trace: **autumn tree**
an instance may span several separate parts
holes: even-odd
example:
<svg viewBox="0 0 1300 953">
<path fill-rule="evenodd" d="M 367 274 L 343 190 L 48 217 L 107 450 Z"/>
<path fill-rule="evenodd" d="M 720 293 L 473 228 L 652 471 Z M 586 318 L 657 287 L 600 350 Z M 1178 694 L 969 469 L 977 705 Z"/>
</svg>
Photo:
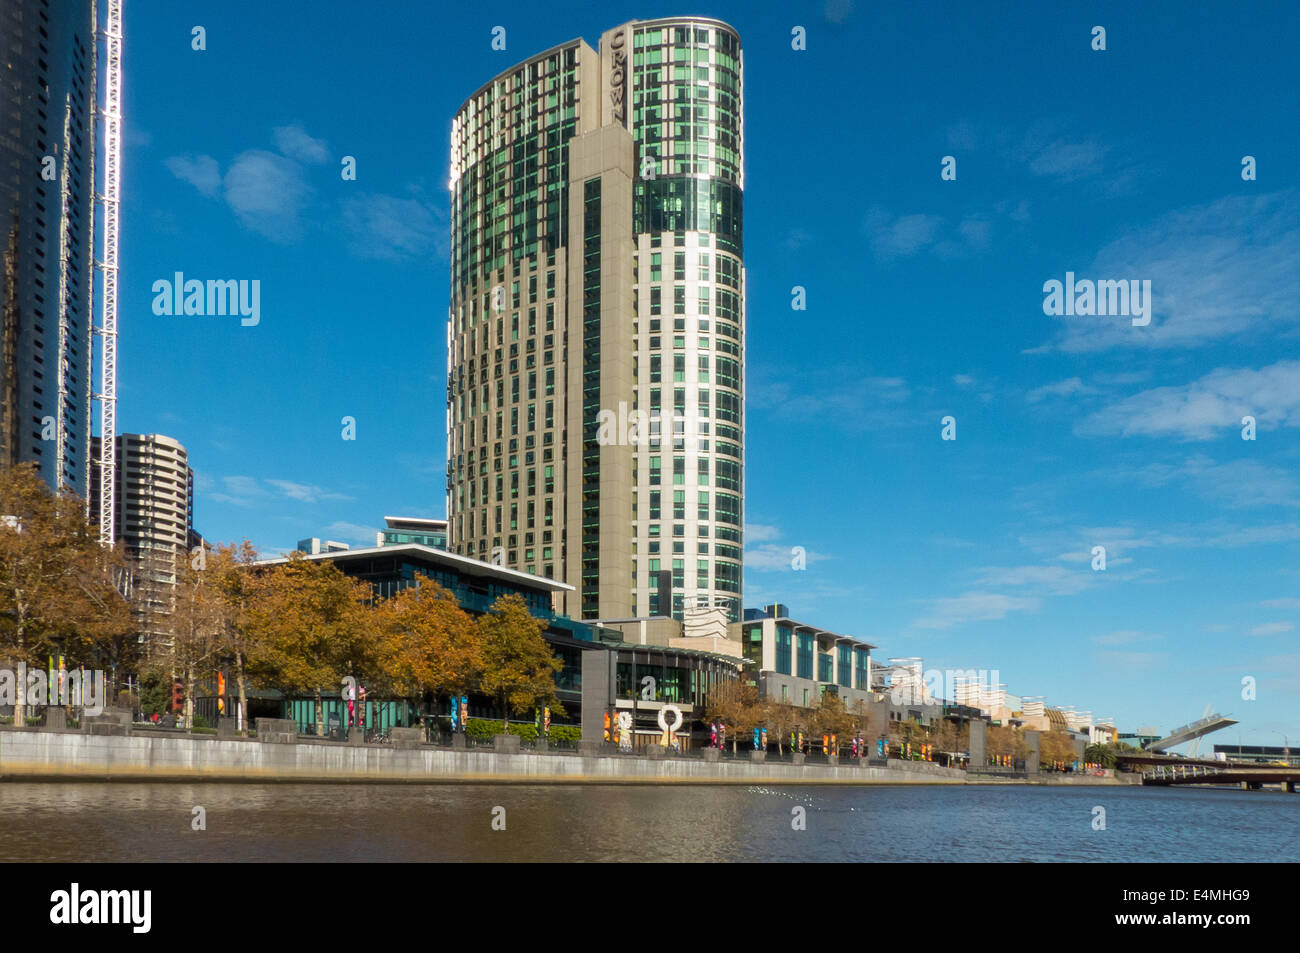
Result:
<svg viewBox="0 0 1300 953">
<path fill-rule="evenodd" d="M 481 690 L 495 699 L 501 711 L 505 731 L 509 734 L 508 715 L 513 711 L 516 715 L 545 705 L 563 713 L 556 691 L 555 677 L 564 665 L 543 637 L 544 624 L 530 613 L 522 597 L 514 593 L 500 596 L 477 621 L 482 647 L 483 673 L 480 684 Z"/>
<path fill-rule="evenodd" d="M 250 605 L 261 575 L 254 567 L 258 559 L 257 549 L 246 539 L 240 544 L 223 544 L 202 553 L 202 563 L 211 581 L 211 589 L 219 597 L 220 613 L 218 639 L 221 653 L 232 665 L 241 722 L 241 733 L 247 733 L 247 664 L 249 656 L 257 652 L 256 632 L 249 622 Z"/>
<path fill-rule="evenodd" d="M 804 726 L 807 717 L 802 711 L 789 703 L 769 699 L 762 702 L 761 718 L 769 730 L 769 736 L 775 734 L 779 752 L 783 756 L 785 749 L 785 743 L 790 740 L 790 736 Z"/>
<path fill-rule="evenodd" d="M 822 693 L 821 703 L 813 717 L 814 729 L 817 734 L 836 736 L 837 740 L 848 735 L 856 729 L 858 721 L 847 709 L 842 697 L 836 692 L 826 691 Z M 837 752 L 827 751 L 828 755 Z"/>
<path fill-rule="evenodd" d="M 1072 764 L 1075 760 L 1075 752 L 1072 737 L 1066 732 L 1058 729 L 1044 732 L 1040 736 L 1039 750 L 1041 763 L 1048 764 L 1059 761 Z"/>
<path fill-rule="evenodd" d="M 930 734 L 930 741 L 939 752 L 952 752 L 957 750 L 958 729 L 954 724 L 946 719 L 941 719 L 932 726 Z"/>
<path fill-rule="evenodd" d="M 1008 756 L 1015 760 L 1025 760 L 1028 756 L 1028 746 L 1024 731 L 1010 726 L 995 726 L 988 726 L 986 737 L 986 752 L 992 756 Z"/>
<path fill-rule="evenodd" d="M 740 734 L 750 733 L 761 723 L 763 710 L 759 702 L 759 692 L 757 686 L 742 678 L 718 683 L 710 690 L 705 710 L 708 720 L 722 722 L 731 736 L 734 754 L 737 750 Z"/>
<path fill-rule="evenodd" d="M 189 554 L 181 553 L 174 557 L 174 587 L 171 612 L 166 621 L 164 630 L 170 638 L 172 669 L 185 685 L 185 724 L 193 726 L 195 689 L 199 680 L 215 676 L 223 650 L 223 642 L 228 620 L 228 607 L 215 575 L 207 568 L 206 553 Z"/>
<path fill-rule="evenodd" d="M 0 469 L 0 648 L 12 661 L 44 666 L 45 656 L 61 652 L 73 664 L 98 662 L 130 629 L 128 606 L 115 585 L 124 575 L 120 556 L 100 546 L 96 533 L 86 519 L 85 504 L 70 492 L 52 494 L 31 463 Z M 15 700 L 14 725 L 25 723 L 26 687 L 19 678 Z"/>
<path fill-rule="evenodd" d="M 254 649 L 248 659 L 248 673 L 287 692 L 314 695 L 317 733 L 324 734 L 323 689 L 338 687 L 344 675 L 360 675 L 374 658 L 374 640 L 366 640 L 366 606 L 372 597 L 370 585 L 347 576 L 330 562 L 306 559 L 301 553 L 292 553 L 287 562 L 265 568 L 250 590 L 245 631 Z"/>
<path fill-rule="evenodd" d="M 423 699 L 429 696 L 459 695 L 477 687 L 485 673 L 485 629 L 460 607 L 454 595 L 431 580 L 422 580 L 419 586 L 404 588 L 378 605 L 373 629 L 379 641 L 380 667 L 395 694 Z"/>
<path fill-rule="evenodd" d="M 867 702 L 859 697 L 852 705 L 846 705 L 846 712 L 851 725 L 850 731 L 859 735 L 865 739 L 870 735 L 871 721 L 869 708 Z"/>
</svg>

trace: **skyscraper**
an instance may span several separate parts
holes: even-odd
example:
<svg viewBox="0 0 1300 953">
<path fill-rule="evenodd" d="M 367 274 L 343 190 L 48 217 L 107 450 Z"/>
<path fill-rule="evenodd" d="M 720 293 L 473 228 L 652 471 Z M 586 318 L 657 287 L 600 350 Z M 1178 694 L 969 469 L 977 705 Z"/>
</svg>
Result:
<svg viewBox="0 0 1300 953">
<path fill-rule="evenodd" d="M 158 434 L 119 434 L 116 438 L 116 495 L 114 543 L 120 545 L 131 564 L 136 622 L 148 652 L 159 650 L 167 640 L 166 621 L 171 612 L 177 576 L 177 561 L 186 558 L 199 541 L 193 530 L 193 496 L 194 478 L 185 447 L 173 438 Z M 98 519 L 98 479 L 92 484 L 92 517 Z M 100 459 L 98 436 L 93 441 L 96 462 Z"/>
<path fill-rule="evenodd" d="M 85 499 L 89 490 L 92 378 L 92 317 L 95 87 L 95 20 L 92 0 L 7 0 L 0 8 L 0 36 L 4 38 L 3 124 L 0 128 L 0 187 L 3 271 L 0 287 L 0 467 L 34 461 L 51 488 L 68 487 Z"/>
<path fill-rule="evenodd" d="M 721 605 L 733 620 L 740 616 L 743 509 L 743 69 L 739 37 L 728 24 L 700 17 L 627 22 L 602 34 L 599 53 L 580 39 L 549 49 L 498 75 L 467 99 L 453 120 L 451 151 L 451 300 L 448 331 L 448 509 L 451 550 L 571 583 L 563 611 L 586 619 L 682 614 L 689 605 Z"/>
</svg>

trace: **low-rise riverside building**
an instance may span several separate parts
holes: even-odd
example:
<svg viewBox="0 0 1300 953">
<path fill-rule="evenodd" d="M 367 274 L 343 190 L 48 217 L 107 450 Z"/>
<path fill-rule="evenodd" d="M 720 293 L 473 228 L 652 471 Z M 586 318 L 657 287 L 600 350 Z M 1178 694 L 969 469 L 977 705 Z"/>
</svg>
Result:
<svg viewBox="0 0 1300 953">
<path fill-rule="evenodd" d="M 850 709 L 860 700 L 864 705 L 878 700 L 872 689 L 872 659 L 870 653 L 875 646 L 857 637 L 840 634 L 791 618 L 788 608 L 781 604 L 771 604 L 762 609 L 747 609 L 741 622 L 729 625 L 729 636 L 740 644 L 742 657 L 751 663 L 750 672 L 758 686 L 762 697 L 806 708 L 819 706 L 823 692 L 829 690 L 839 694 Z"/>
<path fill-rule="evenodd" d="M 686 607 L 682 621 L 666 616 L 597 620 L 597 626 L 618 631 L 624 640 L 615 650 L 617 656 L 612 685 L 612 710 L 630 715 L 635 748 L 660 743 L 663 729 L 659 725 L 660 712 L 668 705 L 677 708 L 683 715 L 682 745 L 689 747 L 705 740 L 699 727 L 704 721 L 709 692 L 720 683 L 737 680 L 746 666 L 739 644 L 728 638 L 725 611 L 705 606 L 698 609 Z"/>
<path fill-rule="evenodd" d="M 309 553 L 304 559 L 331 562 L 344 574 L 368 582 L 376 598 L 386 598 L 407 587 L 428 579 L 454 594 L 461 608 L 476 616 L 487 612 L 499 597 L 514 594 L 522 597 L 531 614 L 546 624 L 543 635 L 564 664 L 556 678 L 557 694 L 566 709 L 565 721 L 582 718 L 584 651 L 602 651 L 606 643 L 619 641 L 618 633 L 570 619 L 551 610 L 555 594 L 567 588 L 567 584 L 411 542 L 385 546 Z M 402 706 L 378 711 L 379 727 L 407 725 L 412 714 Z M 309 705 L 294 703 L 286 715 L 300 722 L 300 731 L 313 730 L 314 716 Z M 470 696 L 469 717 L 498 718 L 500 713 L 486 700 Z M 260 565 L 271 566 L 287 563 L 287 558 L 262 560 Z M 341 700 L 333 699 L 328 704 L 341 709 Z"/>
<path fill-rule="evenodd" d="M 407 587 L 428 579 L 454 594 L 461 608 L 475 616 L 488 612 L 498 598 L 513 594 L 522 597 L 530 613 L 545 624 L 543 635 L 564 665 L 554 680 L 566 713 L 553 723 L 581 725 L 583 740 L 602 740 L 608 715 L 613 722 L 621 709 L 632 711 L 638 731 L 654 731 L 660 709 L 671 704 L 683 713 L 682 738 L 688 745 L 692 724 L 701 717 L 708 691 L 721 681 L 738 678 L 743 659 L 707 649 L 713 642 L 707 637 L 683 638 L 681 623 L 671 619 L 622 620 L 616 624 L 575 620 L 552 609 L 559 594 L 573 588 L 568 584 L 418 543 L 399 543 L 375 547 L 314 553 L 303 558 L 329 561 L 347 576 L 368 582 L 376 598 L 386 598 Z M 374 703 L 378 727 L 407 726 L 415 713 L 400 703 Z M 314 730 L 314 699 L 287 702 L 286 717 L 294 717 L 303 732 Z M 469 695 L 469 717 L 495 719 L 501 714 L 489 700 Z M 625 631 L 644 629 L 654 634 L 625 642 Z M 286 557 L 261 561 L 266 567 L 287 563 Z M 337 715 L 342 712 L 340 699 L 328 702 Z"/>
</svg>

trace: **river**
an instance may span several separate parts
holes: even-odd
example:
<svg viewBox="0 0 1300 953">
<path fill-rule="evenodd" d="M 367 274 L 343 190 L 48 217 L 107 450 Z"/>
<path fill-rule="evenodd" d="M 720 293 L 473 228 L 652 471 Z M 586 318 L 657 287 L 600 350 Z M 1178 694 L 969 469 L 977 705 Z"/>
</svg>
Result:
<svg viewBox="0 0 1300 953">
<path fill-rule="evenodd" d="M 725 786 L 124 783 L 0 783 L 0 860 L 11 861 L 897 861 L 991 861 L 1176 862 L 1293 861 L 1300 857 L 1300 797 L 1278 793 L 1229 790 L 1106 787 L 974 786 L 755 787 Z M 806 829 L 795 830 L 801 807 Z M 192 829 L 200 815 L 207 829 Z"/>
</svg>

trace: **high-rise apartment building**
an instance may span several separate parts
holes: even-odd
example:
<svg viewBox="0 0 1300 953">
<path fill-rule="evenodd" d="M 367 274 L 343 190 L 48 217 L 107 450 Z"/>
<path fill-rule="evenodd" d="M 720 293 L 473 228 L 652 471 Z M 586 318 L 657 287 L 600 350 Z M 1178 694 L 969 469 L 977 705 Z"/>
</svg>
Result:
<svg viewBox="0 0 1300 953">
<path fill-rule="evenodd" d="M 451 550 L 570 583 L 562 610 L 582 619 L 669 615 L 681 619 L 687 606 L 722 606 L 734 621 L 741 615 L 744 442 L 743 69 L 739 37 L 727 24 L 702 17 L 627 22 L 602 34 L 598 52 L 580 38 L 545 51 L 500 74 L 468 98 L 453 120 L 451 151 L 451 301 L 448 332 L 448 513 Z"/>
<path fill-rule="evenodd" d="M 0 252 L 4 256 L 0 288 L 0 467 L 33 461 L 51 488 L 69 487 L 84 499 L 89 491 L 92 379 L 92 316 L 95 86 L 95 21 L 93 0 L 6 0 L 0 7 L 0 54 L 4 67 L 0 139 Z"/>
<path fill-rule="evenodd" d="M 116 501 L 114 543 L 122 548 L 131 565 L 136 622 L 148 649 L 158 649 L 158 641 L 166 639 L 166 617 L 170 614 L 176 581 L 177 560 L 186 558 L 197 537 L 193 530 L 193 497 L 194 479 L 185 447 L 172 438 L 157 434 L 119 434 L 116 439 Z M 95 460 L 99 460 L 99 438 L 94 439 Z M 98 492 L 92 494 L 92 501 L 98 501 Z"/>
</svg>

